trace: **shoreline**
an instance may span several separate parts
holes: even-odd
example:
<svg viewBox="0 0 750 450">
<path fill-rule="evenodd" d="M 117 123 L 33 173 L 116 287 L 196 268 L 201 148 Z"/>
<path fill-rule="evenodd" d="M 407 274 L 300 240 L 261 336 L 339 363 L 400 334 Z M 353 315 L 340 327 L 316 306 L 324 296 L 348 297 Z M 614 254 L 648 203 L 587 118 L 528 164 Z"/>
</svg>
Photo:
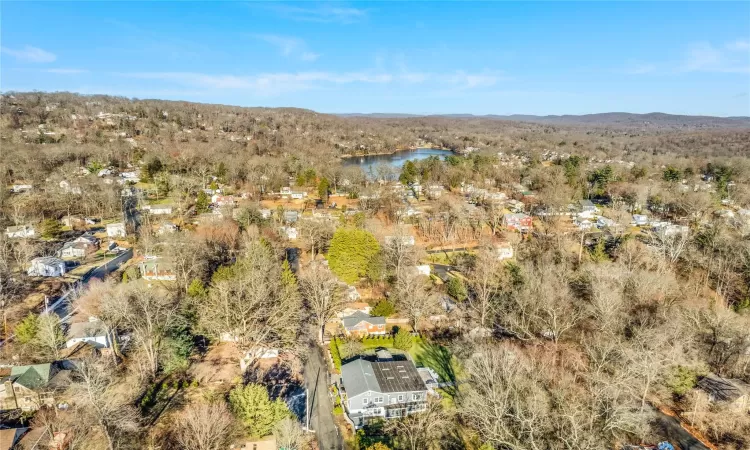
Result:
<svg viewBox="0 0 750 450">
<path fill-rule="evenodd" d="M 436 150 L 449 151 L 455 154 L 459 154 L 451 149 L 445 148 L 441 148 L 433 146 L 413 146 L 405 148 L 401 149 L 398 149 L 392 152 L 383 152 L 356 154 L 345 154 L 339 155 L 339 158 L 344 159 L 357 158 L 373 156 L 379 156 L 392 155 L 400 152 L 415 151 L 421 149 Z"/>
</svg>

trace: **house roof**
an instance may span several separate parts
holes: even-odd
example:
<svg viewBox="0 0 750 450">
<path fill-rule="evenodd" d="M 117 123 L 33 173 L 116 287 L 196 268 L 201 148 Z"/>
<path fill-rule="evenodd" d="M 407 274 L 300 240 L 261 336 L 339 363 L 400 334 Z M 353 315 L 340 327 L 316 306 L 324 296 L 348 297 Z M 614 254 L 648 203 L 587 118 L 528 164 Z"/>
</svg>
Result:
<svg viewBox="0 0 750 450">
<path fill-rule="evenodd" d="M 11 428 L 0 430 L 0 450 L 9 450 L 13 448 L 13 447 L 23 435 L 27 432 L 28 428 Z"/>
<path fill-rule="evenodd" d="M 361 358 L 342 365 L 342 376 L 347 395 L 351 397 L 370 391 L 386 393 L 421 391 L 427 390 L 425 384 L 413 363 L 407 360 L 401 361 L 368 361 Z"/>
<path fill-rule="evenodd" d="M 16 226 L 11 226 L 7 227 L 6 232 L 12 233 L 20 231 L 25 231 L 29 230 L 33 231 L 34 229 L 32 226 L 28 225 L 20 225 Z"/>
<path fill-rule="evenodd" d="M 51 265 L 55 266 L 60 264 L 65 265 L 64 261 L 58 258 L 49 256 L 47 257 L 39 257 L 32 260 L 32 264 L 38 264 Z"/>
<path fill-rule="evenodd" d="M 118 223 L 111 223 L 106 225 L 107 230 L 108 229 L 113 228 L 124 228 L 125 226 L 125 224 L 120 222 Z"/>
<path fill-rule="evenodd" d="M 348 396 L 351 397 L 370 391 L 380 392 L 380 387 L 374 373 L 371 362 L 360 358 L 345 364 L 341 367 L 342 379 Z"/>
<path fill-rule="evenodd" d="M 698 387 L 708 393 L 717 401 L 721 401 L 732 402 L 745 395 L 750 395 L 750 384 L 744 382 L 738 379 L 726 379 L 714 374 L 710 374 L 698 382 Z"/>
<path fill-rule="evenodd" d="M 384 317 L 372 316 L 368 314 L 361 311 L 357 311 L 351 315 L 347 316 L 342 319 L 342 322 L 345 328 L 350 328 L 355 326 L 361 322 L 364 321 L 373 325 L 385 325 L 386 322 Z"/>
<path fill-rule="evenodd" d="M 11 377 L 15 377 L 14 382 L 30 389 L 46 386 L 49 382 L 53 373 L 53 368 L 51 363 L 44 364 L 41 364 L 25 366 L 16 366 L 11 369 Z"/>
<path fill-rule="evenodd" d="M 102 322 L 98 321 L 92 322 L 79 322 L 70 324 L 67 333 L 67 338 L 69 339 L 85 337 L 97 337 L 106 335 L 106 331 Z"/>
</svg>

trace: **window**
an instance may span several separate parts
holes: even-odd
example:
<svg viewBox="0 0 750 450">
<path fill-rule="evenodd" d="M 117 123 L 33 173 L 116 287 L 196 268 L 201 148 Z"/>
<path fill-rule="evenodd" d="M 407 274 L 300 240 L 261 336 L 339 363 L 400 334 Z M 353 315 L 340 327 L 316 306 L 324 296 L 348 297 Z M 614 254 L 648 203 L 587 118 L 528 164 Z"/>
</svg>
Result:
<svg viewBox="0 0 750 450">
<path fill-rule="evenodd" d="M 398 400 L 399 402 L 403 402 L 404 400 L 404 396 L 402 395 L 398 395 Z"/>
<path fill-rule="evenodd" d="M 421 399 L 421 395 L 416 393 L 412 395 L 412 400 L 419 400 Z"/>
<path fill-rule="evenodd" d="M 363 406 L 366 406 L 369 402 L 369 397 L 364 397 L 363 400 Z"/>
<path fill-rule="evenodd" d="M 378 404 L 383 403 L 383 397 L 375 397 L 374 399 L 374 403 Z"/>
</svg>

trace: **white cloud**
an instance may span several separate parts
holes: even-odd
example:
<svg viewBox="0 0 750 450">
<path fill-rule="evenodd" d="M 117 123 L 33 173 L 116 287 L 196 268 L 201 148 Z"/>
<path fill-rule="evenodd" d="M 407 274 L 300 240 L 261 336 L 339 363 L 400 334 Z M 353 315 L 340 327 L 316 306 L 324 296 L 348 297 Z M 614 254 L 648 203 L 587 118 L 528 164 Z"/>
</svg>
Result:
<svg viewBox="0 0 750 450">
<path fill-rule="evenodd" d="M 750 47 L 750 42 L 742 39 L 727 43 L 723 46 L 717 46 L 709 42 L 697 42 L 688 46 L 681 58 L 676 58 L 659 63 L 636 63 L 623 70 L 617 72 L 633 75 L 656 74 L 696 73 L 700 72 L 707 73 L 750 73 L 750 55 L 746 52 Z"/>
<path fill-rule="evenodd" d="M 34 63 L 46 63 L 55 61 L 58 58 L 54 54 L 39 48 L 27 45 L 21 49 L 12 49 L 4 47 L 0 47 L 0 51 L 22 61 Z"/>
<path fill-rule="evenodd" d="M 726 44 L 726 48 L 733 51 L 745 51 L 750 50 L 750 41 L 746 40 L 737 40 L 733 42 L 731 42 Z"/>
<path fill-rule="evenodd" d="M 266 42 L 278 48 L 282 55 L 288 56 L 305 46 L 304 41 L 293 37 L 269 34 L 261 34 L 259 35 L 255 35 L 256 38 Z"/>
<path fill-rule="evenodd" d="M 257 34 L 252 36 L 274 46 L 279 50 L 280 54 L 286 57 L 292 57 L 303 61 L 310 62 L 316 61 L 321 55 L 317 53 L 308 50 L 307 45 L 304 40 L 295 37 L 272 34 Z"/>
<path fill-rule="evenodd" d="M 275 11 L 281 16 L 292 20 L 308 22 L 331 23 L 336 23 L 349 24 L 357 22 L 367 17 L 367 10 L 349 7 L 343 7 L 339 4 L 327 5 L 323 5 L 316 7 L 305 7 L 281 4 L 271 4 L 266 7 Z"/>
<path fill-rule="evenodd" d="M 747 58 L 739 58 L 720 48 L 714 46 L 707 42 L 702 42 L 691 45 L 686 54 L 685 60 L 681 66 L 679 71 L 688 72 L 709 72 L 732 73 L 750 73 L 750 65 Z"/>
<path fill-rule="evenodd" d="M 309 52 L 303 52 L 300 57 L 303 61 L 306 61 L 311 62 L 315 61 L 321 56 L 319 53 Z"/>
<path fill-rule="evenodd" d="M 336 72 L 316 71 L 267 73 L 248 75 L 218 75 L 188 72 L 153 72 L 115 73 L 119 76 L 139 79 L 164 81 L 192 88 L 223 90 L 242 90 L 249 91 L 257 95 L 276 95 L 289 92 L 324 88 L 331 85 L 341 85 L 359 83 L 364 84 L 383 85 L 393 83 L 424 84 L 428 87 L 459 89 L 471 89 L 489 87 L 506 78 L 491 72 L 473 74 L 461 71 L 446 75 L 442 74 L 410 72 L 393 73 L 366 70 L 364 71 Z"/>
<path fill-rule="evenodd" d="M 45 69 L 44 72 L 56 74 L 73 75 L 87 73 L 90 71 L 83 69 L 58 68 L 53 68 L 51 69 Z"/>
</svg>

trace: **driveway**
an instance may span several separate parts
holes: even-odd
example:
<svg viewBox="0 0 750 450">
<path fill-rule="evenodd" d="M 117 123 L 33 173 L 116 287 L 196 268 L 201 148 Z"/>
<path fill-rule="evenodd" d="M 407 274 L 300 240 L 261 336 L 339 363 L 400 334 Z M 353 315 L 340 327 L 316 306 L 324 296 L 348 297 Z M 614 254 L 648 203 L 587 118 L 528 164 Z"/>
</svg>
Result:
<svg viewBox="0 0 750 450">
<path fill-rule="evenodd" d="M 311 343 L 309 347 L 308 356 L 304 369 L 304 382 L 309 398 L 308 403 L 310 419 L 310 428 L 315 431 L 320 450 L 343 450 L 343 443 L 333 419 L 333 404 L 328 392 L 328 383 L 329 377 L 323 352 L 319 345 Z"/>
<path fill-rule="evenodd" d="M 655 410 L 656 414 L 656 418 L 654 421 L 654 428 L 660 431 L 660 434 L 664 436 L 664 439 L 683 450 L 711 450 L 702 443 L 680 425 L 679 421 L 674 417 L 665 414 L 658 410 Z"/>
</svg>

